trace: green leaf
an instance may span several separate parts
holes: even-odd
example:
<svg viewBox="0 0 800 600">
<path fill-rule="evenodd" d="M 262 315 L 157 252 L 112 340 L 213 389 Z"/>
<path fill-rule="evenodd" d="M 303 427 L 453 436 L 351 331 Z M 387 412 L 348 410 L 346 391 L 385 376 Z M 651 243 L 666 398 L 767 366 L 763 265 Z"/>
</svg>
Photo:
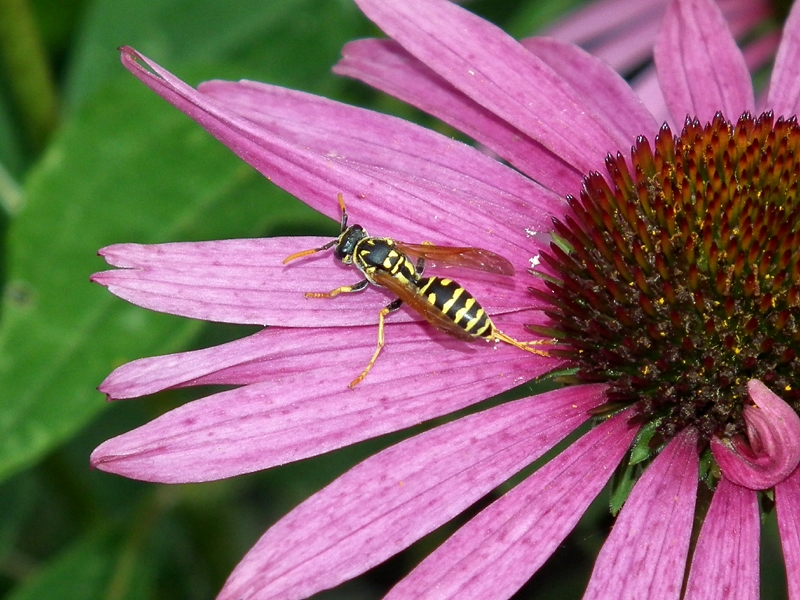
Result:
<svg viewBox="0 0 800 600">
<path fill-rule="evenodd" d="M 338 80 L 329 71 L 338 58 L 341 48 L 347 41 L 366 35 L 368 24 L 353 2 L 346 0 L 241 0 L 220 3 L 215 0 L 139 0 L 135 2 L 120 2 L 116 0 L 99 0 L 93 4 L 75 52 L 69 75 L 66 97 L 66 106 L 75 107 L 94 89 L 119 71 L 117 47 L 129 44 L 171 70 L 180 63 L 215 65 L 216 69 L 212 76 L 219 78 L 247 78 L 319 92 L 328 90 Z"/>
<path fill-rule="evenodd" d="M 44 566 L 38 573 L 7 596 L 6 600 L 104 600 L 112 597 L 118 600 L 143 600 L 148 597 L 149 578 L 145 566 L 136 557 L 124 556 L 125 560 L 121 560 L 117 540 L 118 536 L 110 533 L 94 533 L 85 536 Z"/>
<path fill-rule="evenodd" d="M 162 101 L 132 77 L 124 77 L 105 89 L 65 128 L 29 179 L 25 189 L 27 204 L 8 229 L 8 279 L 0 325 L 0 459 L 0 480 L 31 462 L 79 429 L 106 404 L 94 389 L 113 367 L 141 356 L 180 350 L 198 330 L 199 322 L 150 312 L 130 305 L 89 282 L 89 275 L 107 267 L 96 254 L 101 246 L 126 241 L 146 243 L 239 237 L 277 233 L 300 218 L 307 227 L 324 227 L 328 221 L 274 187 L 186 117 Z"/>
</svg>

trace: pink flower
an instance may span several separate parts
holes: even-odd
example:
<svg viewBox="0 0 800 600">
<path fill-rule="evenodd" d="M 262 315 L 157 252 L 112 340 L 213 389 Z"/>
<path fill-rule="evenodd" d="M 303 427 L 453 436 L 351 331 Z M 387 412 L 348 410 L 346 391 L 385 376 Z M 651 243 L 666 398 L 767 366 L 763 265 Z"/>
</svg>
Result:
<svg viewBox="0 0 800 600">
<path fill-rule="evenodd" d="M 757 107 L 746 64 L 717 6 L 709 0 L 675 0 L 669 5 L 656 47 L 656 65 L 670 115 L 685 126 L 678 137 L 657 122 L 626 83 L 605 63 L 566 43 L 538 38 L 524 47 L 493 26 L 446 0 L 359 0 L 360 7 L 392 40 L 362 40 L 348 44 L 336 70 L 396 95 L 464 131 L 507 161 L 513 169 L 461 143 L 403 121 L 309 95 L 253 82 L 206 82 L 195 90 L 131 49 L 123 48 L 122 62 L 147 85 L 194 119 L 272 181 L 337 220 L 336 194 L 343 193 L 352 219 L 375 234 L 400 240 L 485 248 L 507 257 L 521 274 L 511 279 L 469 270 L 458 278 L 485 305 L 499 329 L 517 339 L 549 338 L 544 357 L 504 344 L 467 343 L 435 330 L 412 310 L 388 316 L 385 351 L 361 385 L 347 387 L 375 350 L 377 312 L 392 298 L 376 287 L 330 299 L 305 299 L 303 292 L 326 291 L 355 281 L 356 272 L 322 253 L 284 266 L 284 257 L 330 240 L 290 238 L 108 247 L 100 252 L 116 269 L 93 276 L 110 291 L 138 305 L 195 318 L 271 325 L 255 335 L 220 347 L 136 361 L 116 369 L 99 388 L 111 398 L 131 398 L 178 386 L 221 384 L 239 387 L 191 402 L 96 448 L 92 465 L 129 477 L 171 483 L 219 479 L 305 458 L 452 412 L 538 376 L 560 369 L 563 388 L 491 408 L 431 429 L 372 456 L 301 504 L 265 533 L 229 577 L 220 599 L 302 598 L 358 575 L 444 524 L 590 420 L 595 427 L 463 526 L 388 593 L 391 598 L 508 598 L 541 566 L 567 535 L 616 470 L 644 474 L 616 496 L 624 505 L 595 565 L 585 598 L 678 598 L 687 572 L 687 597 L 753 598 L 758 596 L 759 494 L 773 489 L 792 599 L 800 597 L 800 438 L 798 356 L 800 289 L 800 207 L 797 196 L 799 129 L 794 119 L 799 96 L 800 8 L 789 15 L 764 107 L 775 112 L 752 118 Z M 716 490 L 689 562 L 698 485 Z"/>
<path fill-rule="evenodd" d="M 669 0 L 641 0 L 633 3 L 628 0 L 596 0 L 580 7 L 546 28 L 540 35 L 557 38 L 578 45 L 605 61 L 624 76 L 634 76 L 631 86 L 658 121 L 669 121 L 671 126 L 682 121 L 673 122 L 664 101 L 655 67 L 652 63 L 654 44 Z M 743 55 L 751 72 L 761 68 L 773 59 L 780 39 L 780 33 L 770 24 L 774 13 L 772 3 L 767 0 L 716 0 L 736 40 L 743 40 Z M 527 39 L 520 42 L 526 45 Z"/>
</svg>

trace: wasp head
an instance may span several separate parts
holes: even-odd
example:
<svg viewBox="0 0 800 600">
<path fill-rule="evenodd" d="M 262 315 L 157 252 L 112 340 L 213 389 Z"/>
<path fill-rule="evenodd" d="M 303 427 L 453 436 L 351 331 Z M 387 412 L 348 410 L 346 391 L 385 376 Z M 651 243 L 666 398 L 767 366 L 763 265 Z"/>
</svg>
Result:
<svg viewBox="0 0 800 600">
<path fill-rule="evenodd" d="M 354 251 L 357 243 L 368 236 L 367 232 L 359 225 L 352 225 L 344 230 L 338 238 L 334 250 L 334 256 L 341 261 L 346 264 L 352 263 Z"/>
</svg>

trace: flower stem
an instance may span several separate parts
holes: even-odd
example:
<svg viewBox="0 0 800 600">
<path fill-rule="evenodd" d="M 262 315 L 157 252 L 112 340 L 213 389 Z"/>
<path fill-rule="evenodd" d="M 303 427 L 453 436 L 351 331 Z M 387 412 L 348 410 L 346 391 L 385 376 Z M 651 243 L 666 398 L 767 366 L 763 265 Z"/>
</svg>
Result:
<svg viewBox="0 0 800 600">
<path fill-rule="evenodd" d="M 42 150 L 57 122 L 57 102 L 55 85 L 37 25 L 28 0 L 0 0 L 0 57 L 3 69 L 8 76 L 11 91 L 30 149 L 36 152 Z"/>
</svg>

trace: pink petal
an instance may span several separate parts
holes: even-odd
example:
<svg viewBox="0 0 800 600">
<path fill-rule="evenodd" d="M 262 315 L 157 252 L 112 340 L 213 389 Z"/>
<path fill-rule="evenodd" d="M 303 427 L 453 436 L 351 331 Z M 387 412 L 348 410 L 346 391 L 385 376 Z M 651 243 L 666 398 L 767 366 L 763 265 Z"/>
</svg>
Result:
<svg viewBox="0 0 800 600">
<path fill-rule="evenodd" d="M 336 352 L 364 352 L 376 343 L 377 328 L 373 326 L 332 333 L 271 327 L 247 337 L 222 345 L 189 352 L 140 359 L 123 365 L 114 370 L 98 388 L 111 399 L 134 398 L 173 388 L 203 385 L 246 385 L 268 381 L 308 370 L 309 356 L 316 356 L 315 367 L 324 366 L 327 361 L 342 363 Z M 424 325 L 412 327 L 393 324 L 386 326 L 386 347 L 379 366 L 389 351 L 387 347 L 405 339 L 405 344 L 391 349 L 397 363 L 404 365 L 415 363 L 416 343 L 433 338 L 437 348 L 437 357 L 444 352 L 467 352 L 463 357 L 467 359 L 484 349 L 494 351 L 496 347 L 478 341 L 471 343 L 453 339 Z M 511 335 L 522 337 L 526 335 L 523 325 L 533 320 L 528 313 L 515 313 L 494 319 Z M 355 366 L 351 374 L 351 380 L 359 373 Z M 545 360 L 553 368 L 559 363 Z"/>
<path fill-rule="evenodd" d="M 669 443 L 648 468 L 634 487 L 597 559 L 584 600 L 605 599 L 616 600 L 650 598 L 662 600 L 678 599 L 680 595 L 694 516 L 698 471 L 697 434 L 693 429 L 686 429 Z"/>
<path fill-rule="evenodd" d="M 402 442 L 368 459 L 301 504 L 268 531 L 235 569 L 217 600 L 247 598 L 251 600 L 303 598 L 353 577 L 401 550 L 464 510 L 496 486 L 540 456 L 586 419 L 588 409 L 605 401 L 602 385 L 563 389 L 503 405 L 454 421 Z"/>
<path fill-rule="evenodd" d="M 459 410 L 543 374 L 558 364 L 555 360 L 536 356 L 505 344 L 467 343 L 431 329 L 427 324 L 404 323 L 387 328 L 385 349 L 369 375 L 354 390 L 347 387 L 366 365 L 376 346 L 376 327 L 344 328 L 338 331 L 270 329 L 259 335 L 258 343 L 266 343 L 260 359 L 272 376 L 262 382 L 213 395 L 183 405 L 140 427 L 103 443 L 92 453 L 92 464 L 100 469 L 133 478 L 170 483 L 213 480 L 262 469 L 309 457 Z M 136 374 L 146 374 L 154 364 L 170 364 L 170 359 L 140 361 L 124 368 L 103 387 L 123 397 L 151 391 L 136 382 Z M 167 375 L 177 385 L 186 382 L 179 370 L 191 364 L 192 355 L 184 355 Z M 221 369 L 232 362 L 229 349 L 221 349 Z M 521 324 L 507 327 L 510 335 L 524 335 Z M 203 358 L 208 359 L 214 349 L 209 349 Z"/>
<path fill-rule="evenodd" d="M 428 557 L 390 592 L 386 599 L 415 598 L 501 599 L 510 597 L 546 560 L 574 527 L 591 502 L 603 488 L 627 450 L 637 430 L 627 422 L 631 414 L 626 412 L 605 422 L 582 437 L 563 452 L 471 520 Z"/>
<path fill-rule="evenodd" d="M 712 437 L 712 452 L 723 474 L 732 482 L 752 490 L 763 490 L 771 488 L 791 474 L 800 462 L 800 418 L 790 406 L 758 380 L 749 380 L 748 393 L 755 406 L 745 405 L 744 416 L 747 427 L 748 443 L 741 439 L 726 443 Z"/>
<path fill-rule="evenodd" d="M 724 598 L 728 600 L 759 600 L 759 536 L 760 520 L 757 493 L 738 486 L 722 477 L 715 492 L 708 512 L 703 523 L 693 558 L 685 596 L 685 600 L 704 600 L 710 598 Z"/>
<path fill-rule="evenodd" d="M 638 135 L 648 135 L 652 137 L 658 132 L 659 125 L 622 77 L 603 61 L 573 45 L 555 39 L 545 38 L 530 38 L 522 41 L 523 45 L 546 63 L 568 83 L 578 95 L 582 97 L 590 109 L 609 126 L 613 126 L 618 139 L 625 140 L 626 144 L 616 150 L 626 152 L 632 146 Z"/>
<path fill-rule="evenodd" d="M 782 39 L 777 54 L 770 83 L 766 108 L 774 110 L 776 116 L 789 117 L 800 113 L 800 77 L 798 77 L 797 67 L 800 60 L 800 4 L 794 2 L 784 27 Z"/>
<path fill-rule="evenodd" d="M 775 486 L 775 498 L 777 517 L 787 576 L 788 584 L 789 600 L 800 600 L 800 470 L 796 470 L 793 474 Z"/>
<path fill-rule="evenodd" d="M 580 186 L 582 174 L 541 144 L 458 90 L 423 63 L 415 58 L 392 40 L 363 39 L 348 43 L 342 51 L 343 57 L 333 70 L 338 74 L 358 79 L 438 118 L 468 135 L 497 154 L 531 178 L 542 183 L 560 196 L 575 192 Z"/>
<path fill-rule="evenodd" d="M 582 6 L 550 26 L 544 29 L 541 35 L 557 38 L 583 47 L 594 54 L 608 42 L 618 38 L 624 38 L 642 28 L 643 24 L 658 22 L 665 9 L 668 0 L 641 0 L 635 3 L 628 0 L 597 0 Z M 616 70 L 624 70 L 623 65 L 608 60 L 608 56 L 603 57 Z M 652 50 L 652 36 L 649 43 Z"/>
<path fill-rule="evenodd" d="M 357 211 L 362 198 L 347 199 L 353 218 L 377 233 L 411 241 L 449 234 L 461 245 L 492 246 L 501 253 L 528 252 L 524 233 L 526 229 L 541 230 L 551 228 L 550 216 L 564 206 L 556 195 L 488 156 L 448 137 L 397 118 L 335 102 L 322 97 L 250 81 L 232 82 L 212 81 L 199 85 L 200 92 L 269 133 L 367 175 L 376 182 L 384 182 L 394 189 L 391 196 L 379 195 L 373 201 L 378 209 L 362 215 Z M 411 204 L 404 199 L 407 194 L 417 197 Z"/>
<path fill-rule="evenodd" d="M 711 0 L 673 0 L 668 7 L 655 48 L 655 60 L 663 92 L 674 121 L 682 124 L 687 114 L 699 118 L 703 123 L 711 120 L 717 111 L 722 111 L 725 117 L 735 121 L 745 111 L 754 111 L 755 104 L 751 80 L 743 57 L 718 6 Z"/>
<path fill-rule="evenodd" d="M 409 52 L 470 98 L 542 144 L 582 173 L 600 167 L 604 156 L 630 141 L 614 138 L 614 132 L 584 106 L 583 99 L 550 69 L 499 28 L 446 0 L 406 0 L 402 2 L 387 2 L 383 0 L 359 0 L 358 4 L 366 15 Z"/>
<path fill-rule="evenodd" d="M 342 192 L 355 217 L 369 227 L 372 222 L 386 230 L 374 233 L 405 238 L 410 235 L 447 234 L 455 236 L 463 229 L 473 245 L 494 245 L 505 238 L 504 250 L 523 244 L 526 227 L 538 228 L 550 213 L 543 208 L 560 206 L 551 195 L 470 147 L 401 120 L 286 91 L 280 103 L 292 98 L 316 106 L 321 116 L 301 132 L 301 126 L 286 120 L 288 112 L 285 107 L 276 109 L 283 118 L 267 119 L 268 109 L 263 106 L 256 123 L 237 114 L 228 103 L 255 119 L 252 101 L 267 95 L 277 98 L 282 95 L 269 87 L 250 83 L 234 84 L 210 83 L 208 87 L 224 97 L 222 103 L 192 88 L 132 49 L 123 47 L 122 62 L 130 71 L 160 95 L 192 118 L 270 180 L 320 211 L 338 220 L 337 194 Z M 372 152 L 381 145 L 380 160 L 371 164 L 363 139 L 359 145 L 354 134 L 346 136 L 341 132 L 363 127 L 383 132 L 372 139 Z M 392 147 L 396 140 L 410 153 L 398 168 L 387 168 L 387 155 L 398 156 Z M 308 140 L 320 135 L 313 147 L 296 142 L 300 138 Z M 426 166 L 433 156 L 440 156 L 439 169 Z M 501 220 L 514 212 L 523 213 L 507 225 Z M 344 123 L 322 125 L 328 119 L 347 119 Z M 236 103 L 231 98 L 231 88 L 241 95 Z M 356 154 L 351 157 L 338 154 L 340 149 Z"/>
<path fill-rule="evenodd" d="M 635 77 L 631 83 L 632 88 L 647 109 L 653 116 L 654 120 L 659 123 L 663 123 L 667 122 L 673 131 L 680 131 L 683 122 L 675 123 L 672 119 L 666 104 L 663 92 L 662 92 L 656 69 L 652 66 L 644 69 Z"/>
<path fill-rule="evenodd" d="M 151 245 L 121 244 L 104 248 L 99 252 L 110 264 L 123 268 L 94 274 L 92 280 L 105 286 L 114 294 L 135 304 L 154 310 L 204 320 L 245 324 L 277 324 L 294 327 L 327 327 L 376 323 L 379 311 L 394 298 L 387 291 L 373 286 L 359 293 L 340 295 L 332 299 L 305 298 L 305 292 L 327 292 L 342 285 L 354 284 L 364 278 L 359 271 L 336 260 L 329 251 L 284 265 L 282 261 L 292 252 L 323 245 L 329 238 L 298 237 L 290 238 L 248 239 Z M 532 299 L 527 289 L 533 279 L 526 274 L 508 277 L 464 269 L 436 269 L 434 265 L 429 271 L 455 278 L 476 297 L 492 316 L 531 307 Z M 422 319 L 408 308 L 388 317 L 387 323 Z M 529 257 L 519 250 L 510 257 L 520 272 L 529 265 Z"/>
</svg>

